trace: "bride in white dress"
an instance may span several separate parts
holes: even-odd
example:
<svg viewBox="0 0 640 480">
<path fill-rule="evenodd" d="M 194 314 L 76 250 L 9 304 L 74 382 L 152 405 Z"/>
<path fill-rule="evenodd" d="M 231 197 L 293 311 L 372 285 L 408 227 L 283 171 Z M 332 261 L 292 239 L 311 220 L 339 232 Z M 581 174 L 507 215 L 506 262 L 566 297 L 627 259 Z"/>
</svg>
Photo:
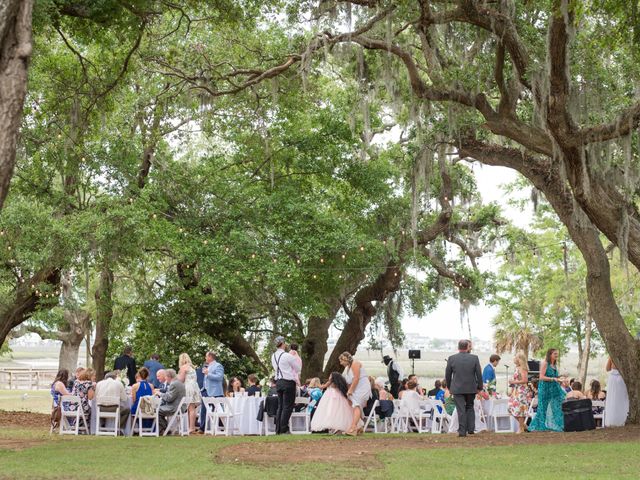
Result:
<svg viewBox="0 0 640 480">
<path fill-rule="evenodd" d="M 372 394 L 371 387 L 368 377 L 361 362 L 353 359 L 352 354 L 345 352 L 339 356 L 339 362 L 345 369 L 343 374 L 349 386 L 348 392 L 348 396 L 351 402 L 353 410 L 353 417 L 350 429 L 345 434 L 354 436 L 363 433 L 362 425 L 363 410 Z"/>
<path fill-rule="evenodd" d="M 606 369 L 609 373 L 607 384 L 607 392 L 605 402 L 604 427 L 620 426 L 624 426 L 626 421 L 629 410 L 629 402 L 627 389 L 624 380 L 610 357 L 607 362 Z"/>
</svg>

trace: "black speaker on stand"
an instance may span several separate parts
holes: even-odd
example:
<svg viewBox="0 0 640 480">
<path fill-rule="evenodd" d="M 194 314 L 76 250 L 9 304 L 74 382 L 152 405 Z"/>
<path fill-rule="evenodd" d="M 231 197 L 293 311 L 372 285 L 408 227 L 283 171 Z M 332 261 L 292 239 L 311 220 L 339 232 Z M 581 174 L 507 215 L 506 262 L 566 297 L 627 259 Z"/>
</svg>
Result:
<svg viewBox="0 0 640 480">
<path fill-rule="evenodd" d="M 408 356 L 412 361 L 412 375 L 416 374 L 415 373 L 415 360 L 417 359 L 421 359 L 421 351 L 419 350 L 409 350 L 408 352 Z"/>
</svg>

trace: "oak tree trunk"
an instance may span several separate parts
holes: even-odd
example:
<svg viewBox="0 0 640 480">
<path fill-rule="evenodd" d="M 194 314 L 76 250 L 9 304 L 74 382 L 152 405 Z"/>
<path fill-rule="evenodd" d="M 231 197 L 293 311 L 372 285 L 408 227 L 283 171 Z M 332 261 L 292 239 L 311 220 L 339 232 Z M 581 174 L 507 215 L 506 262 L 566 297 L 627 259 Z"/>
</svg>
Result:
<svg viewBox="0 0 640 480">
<path fill-rule="evenodd" d="M 307 333 L 301 345 L 301 355 L 303 362 L 301 376 L 301 380 L 322 376 L 325 358 L 328 348 L 327 342 L 329 334 L 329 330 L 337 314 L 341 307 L 341 302 L 337 299 L 331 299 L 328 306 L 329 308 L 327 315 L 319 316 L 311 316 L 308 320 Z"/>
<path fill-rule="evenodd" d="M 16 158 L 17 140 L 27 88 L 28 66 L 32 50 L 31 16 L 33 0 L 6 0 L 0 3 L 0 157 L 0 211 L 7 196 L 15 164 Z"/>
<path fill-rule="evenodd" d="M 107 265 L 103 265 L 98 286 L 95 293 L 96 311 L 96 333 L 92 353 L 93 363 L 97 379 L 103 379 L 106 365 L 106 358 L 109 342 L 109 336 L 110 326 L 113 315 L 113 298 L 112 300 L 114 278 L 113 273 Z"/>
</svg>

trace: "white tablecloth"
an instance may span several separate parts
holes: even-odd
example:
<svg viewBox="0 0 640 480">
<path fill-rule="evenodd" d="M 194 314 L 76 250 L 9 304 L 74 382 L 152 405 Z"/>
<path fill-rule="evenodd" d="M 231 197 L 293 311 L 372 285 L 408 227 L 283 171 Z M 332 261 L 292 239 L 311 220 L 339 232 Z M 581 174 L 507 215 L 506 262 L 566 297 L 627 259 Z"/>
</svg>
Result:
<svg viewBox="0 0 640 480">
<path fill-rule="evenodd" d="M 487 425 L 482 419 L 480 413 L 482 406 L 480 400 L 474 400 L 475 420 L 475 431 L 476 433 L 487 430 Z M 456 408 L 451 416 L 449 427 L 449 433 L 457 433 L 459 425 L 457 410 Z"/>
<path fill-rule="evenodd" d="M 259 409 L 264 397 L 244 396 L 229 398 L 229 400 L 235 414 L 239 414 L 234 423 L 234 434 L 247 435 L 261 435 L 262 423 L 257 420 L 257 417 Z"/>
<path fill-rule="evenodd" d="M 517 432 L 519 428 L 518 422 L 514 417 L 510 415 L 508 408 L 508 404 L 497 404 L 495 413 L 502 415 L 506 414 L 510 416 L 511 427 L 514 432 Z M 487 426 L 488 430 L 493 431 L 494 429 L 494 425 L 493 420 L 488 417 L 494 405 L 494 399 L 490 399 L 488 400 L 483 400 L 482 403 L 483 410 L 487 419 Z M 500 430 L 506 428 L 506 424 L 504 424 L 507 420 L 503 418 L 499 418 L 497 419 Z"/>
</svg>

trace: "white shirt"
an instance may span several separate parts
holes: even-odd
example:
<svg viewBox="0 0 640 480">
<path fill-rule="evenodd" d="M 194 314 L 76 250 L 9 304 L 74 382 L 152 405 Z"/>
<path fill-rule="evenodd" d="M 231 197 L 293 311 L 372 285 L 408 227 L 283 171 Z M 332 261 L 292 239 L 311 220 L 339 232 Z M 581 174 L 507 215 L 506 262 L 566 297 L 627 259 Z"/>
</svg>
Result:
<svg viewBox="0 0 640 480">
<path fill-rule="evenodd" d="M 101 399 L 108 397 L 120 398 L 120 405 L 127 405 L 128 399 L 123 384 L 118 380 L 107 378 L 97 383 L 95 390 L 95 396 L 96 404 L 102 404 Z"/>
<path fill-rule="evenodd" d="M 275 372 L 275 376 L 276 380 L 282 379 L 286 380 L 297 381 L 301 368 L 301 362 L 299 363 L 294 356 L 286 352 L 282 349 L 277 349 L 275 353 L 272 356 L 272 365 Z"/>
</svg>

